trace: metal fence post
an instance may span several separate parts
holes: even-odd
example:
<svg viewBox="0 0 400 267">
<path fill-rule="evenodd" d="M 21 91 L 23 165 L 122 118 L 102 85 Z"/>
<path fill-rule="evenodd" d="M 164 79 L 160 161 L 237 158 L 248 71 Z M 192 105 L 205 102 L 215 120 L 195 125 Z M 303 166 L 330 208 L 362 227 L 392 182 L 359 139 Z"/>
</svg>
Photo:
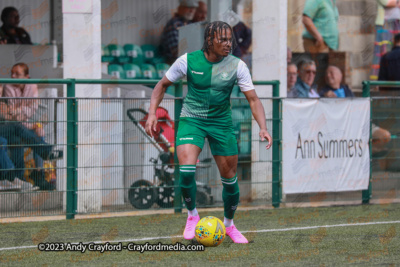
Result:
<svg viewBox="0 0 400 267">
<path fill-rule="evenodd" d="M 78 157 L 78 152 L 77 148 L 78 140 L 78 124 L 77 126 L 78 118 L 78 109 L 77 102 L 75 98 L 75 79 L 70 79 L 67 84 L 67 148 L 67 196 L 66 215 L 66 219 L 74 219 L 77 209 L 77 179 Z"/>
<path fill-rule="evenodd" d="M 183 93 L 183 82 L 179 81 L 178 85 L 175 84 L 175 94 L 174 109 L 175 125 L 175 129 L 174 133 L 175 137 L 175 141 L 174 148 L 175 146 L 174 155 L 174 190 L 175 194 L 174 201 L 174 205 L 175 213 L 181 213 L 182 211 L 182 203 L 181 190 L 179 186 L 179 178 L 180 180 L 179 171 L 179 164 L 177 155 L 177 151 L 176 142 L 177 142 L 176 137 L 179 124 L 180 113 L 182 108 L 182 99 L 178 99 L 176 98 L 181 98 Z"/>
<path fill-rule="evenodd" d="M 272 136 L 273 140 L 272 149 L 272 203 L 273 207 L 278 208 L 280 204 L 282 192 L 281 181 L 281 164 L 282 160 L 281 149 L 281 99 L 279 99 L 279 81 L 276 81 L 273 85 L 273 98 L 278 97 L 278 99 L 273 99 L 273 127 Z"/>
<path fill-rule="evenodd" d="M 372 111 L 370 93 L 370 82 L 368 81 L 363 81 L 363 87 L 362 96 L 364 97 L 368 97 L 370 100 L 370 133 L 369 144 L 370 162 L 369 167 L 370 165 L 370 173 L 369 178 L 368 189 L 362 191 L 362 203 L 364 204 L 368 204 L 371 198 L 372 192 L 371 177 L 372 179 L 372 122 Z"/>
</svg>

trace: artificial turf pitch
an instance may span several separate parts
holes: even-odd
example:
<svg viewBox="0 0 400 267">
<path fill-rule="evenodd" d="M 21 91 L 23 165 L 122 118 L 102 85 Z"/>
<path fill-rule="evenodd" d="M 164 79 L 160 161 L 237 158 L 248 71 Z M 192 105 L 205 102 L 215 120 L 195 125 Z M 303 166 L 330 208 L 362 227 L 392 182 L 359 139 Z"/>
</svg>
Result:
<svg viewBox="0 0 400 267">
<path fill-rule="evenodd" d="M 183 228 L 186 220 L 186 214 L 170 214 L 94 219 L 14 223 L 4 223 L 0 225 L 0 265 L 11 266 L 21 265 L 38 266 L 74 266 L 79 265 L 94 266 L 133 266 L 137 265 L 190 266 L 336 266 L 352 265 L 371 266 L 377 265 L 396 266 L 400 263 L 400 204 L 388 204 L 386 205 L 368 205 L 312 208 L 284 208 L 244 211 L 239 209 L 235 216 L 235 224 L 240 231 L 248 231 L 245 235 L 249 240 L 250 244 L 234 244 L 228 236 L 219 247 L 207 248 L 201 252 L 131 252 L 126 250 L 119 252 L 42 252 L 35 248 L 20 248 L 26 246 L 35 246 L 41 242 L 84 242 L 112 240 L 116 242 L 123 240 L 132 240 L 135 244 L 152 243 L 172 244 L 179 242 L 186 244 L 196 243 L 182 239 Z M 200 216 L 212 215 L 222 219 L 223 212 L 206 212 L 200 212 Z M 3 250 L 12 247 L 13 249 Z"/>
</svg>

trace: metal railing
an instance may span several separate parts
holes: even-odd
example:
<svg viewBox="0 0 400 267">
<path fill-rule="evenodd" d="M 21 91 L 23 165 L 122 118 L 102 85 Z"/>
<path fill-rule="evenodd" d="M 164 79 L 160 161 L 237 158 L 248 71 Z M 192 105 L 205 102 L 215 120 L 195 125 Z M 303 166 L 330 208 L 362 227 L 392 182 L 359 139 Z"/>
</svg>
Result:
<svg viewBox="0 0 400 267">
<path fill-rule="evenodd" d="M 79 168 L 78 150 L 82 147 L 79 142 L 79 136 L 78 132 L 79 124 L 78 115 L 79 107 L 78 103 L 92 98 L 81 99 L 76 96 L 76 85 L 81 84 L 99 84 L 128 85 L 137 84 L 154 86 L 159 80 L 126 80 L 74 79 L 0 79 L 1 84 L 59 84 L 67 86 L 67 97 L 63 97 L 57 98 L 66 100 L 66 167 L 66 190 L 64 191 L 66 194 L 65 213 L 67 219 L 73 219 L 78 212 L 78 191 L 85 191 L 78 188 L 78 172 Z M 274 116 L 278 116 L 272 119 L 274 129 L 272 133 L 274 141 L 273 150 L 273 158 L 278 160 L 272 161 L 273 177 L 272 185 L 273 189 L 273 205 L 278 208 L 281 195 L 281 170 L 280 141 L 281 137 L 280 126 L 280 108 L 281 102 L 279 98 L 279 81 L 269 81 L 265 82 L 259 81 L 253 83 L 256 85 L 272 85 L 274 97 L 276 97 L 276 101 L 273 101 Z M 187 82 L 180 81 L 174 85 L 175 98 L 173 98 L 174 105 L 175 129 L 178 127 L 180 111 L 182 107 L 182 97 L 183 87 Z M 182 206 L 182 201 L 178 184 L 179 178 L 179 168 L 174 167 L 174 206 L 175 212 L 181 212 Z M 174 166 L 178 165 L 176 153 L 174 153 Z M 35 215 L 46 215 L 48 214 L 39 212 Z M 95 101 L 101 99 L 92 99 Z M 27 215 L 32 215 L 32 212 Z M 108 190 L 104 188 L 101 190 Z M 28 194 L 35 194 L 31 192 Z"/>
<path fill-rule="evenodd" d="M 396 97 L 391 96 L 387 96 L 381 95 L 379 91 L 371 91 L 371 87 L 383 86 L 384 87 L 391 87 L 395 86 L 400 87 L 400 82 L 390 81 L 362 81 L 362 96 L 371 98 L 371 104 L 375 101 L 392 99 L 396 99 Z M 370 112 L 371 123 L 370 124 L 370 138 L 369 142 L 370 156 L 371 165 L 370 163 L 370 174 L 369 185 L 367 190 L 362 191 L 362 204 L 369 204 L 372 197 L 372 186 L 374 181 L 372 177 L 373 173 L 373 161 L 378 159 L 373 157 L 372 150 L 373 145 L 372 128 L 372 120 L 384 120 L 389 119 L 386 117 L 374 116 L 375 111 L 374 110 L 374 105 L 371 105 Z M 398 139 L 397 133 L 391 135 L 391 139 Z M 379 94 L 380 95 L 375 97 L 371 96 L 371 92 Z M 395 114 L 393 118 L 395 120 L 400 119 L 400 117 Z M 396 157 L 390 159 L 396 160 Z M 397 100 L 400 100 L 400 99 L 397 96 Z M 398 177 L 393 179 L 398 179 Z"/>
<path fill-rule="evenodd" d="M 88 149 L 86 144 L 80 143 L 79 125 L 87 122 L 78 120 L 79 111 L 81 107 L 103 101 L 121 101 L 125 104 L 129 103 L 131 109 L 140 107 L 138 106 L 149 98 L 139 98 L 135 99 L 127 98 L 82 98 L 76 97 L 76 85 L 83 84 L 93 84 L 132 85 L 136 84 L 154 86 L 159 80 L 138 80 L 60 79 L 50 79 L 46 80 L 40 79 L 0 79 L 1 84 L 62 84 L 67 86 L 67 97 L 58 98 L 66 101 L 66 141 L 65 145 L 66 151 L 66 189 L 61 191 L 66 194 L 64 209 L 66 211 L 58 214 L 65 214 L 67 219 L 72 219 L 79 213 L 78 202 L 79 194 L 96 190 L 102 190 L 108 192 L 114 190 L 124 191 L 137 188 L 125 185 L 113 188 L 89 189 L 79 188 L 78 171 L 82 169 L 78 155 L 78 150 Z M 271 85 L 273 94 L 272 98 L 260 99 L 264 101 L 270 101 L 272 108 L 271 117 L 267 118 L 268 128 L 272 130 L 273 145 L 271 155 L 261 161 L 271 163 L 272 171 L 272 181 L 247 181 L 249 165 L 257 162 L 251 159 L 249 152 L 249 143 L 259 141 L 251 137 L 251 119 L 247 116 L 241 119 L 237 118 L 233 115 L 233 120 L 239 122 L 238 130 L 240 135 L 240 128 L 245 123 L 247 133 L 250 139 L 240 140 L 239 145 L 246 155 L 239 163 L 244 171 L 243 180 L 240 181 L 241 185 L 248 185 L 251 193 L 251 186 L 260 187 L 265 185 L 266 191 L 270 185 L 271 194 L 267 198 L 269 203 L 274 207 L 279 207 L 282 202 L 282 100 L 279 96 L 279 81 L 255 81 L 254 85 Z M 168 174 L 173 184 L 166 184 L 161 181 L 157 182 L 160 178 L 155 176 L 154 180 L 148 184 L 147 188 L 152 192 L 159 193 L 163 190 L 173 197 L 173 203 L 164 206 L 158 205 L 163 208 L 172 208 L 177 212 L 181 212 L 183 206 L 179 188 L 179 172 L 177 155 L 173 152 L 174 158 L 170 165 L 175 168 Z M 182 106 L 182 96 L 185 83 L 181 81 L 173 85 L 175 97 L 164 100 L 167 105 L 172 107 L 175 124 L 175 130 L 179 124 L 179 117 Z M 372 177 L 373 163 L 375 159 L 372 154 L 372 145 L 373 139 L 371 135 L 370 142 L 370 153 L 371 159 L 369 189 L 361 192 L 360 200 L 364 203 L 369 203 L 372 197 L 374 177 Z M 363 97 L 370 97 L 372 102 L 376 100 L 376 97 L 371 97 L 370 86 L 400 86 L 400 82 L 372 82 L 364 81 Z M 213 188 L 214 183 L 207 179 L 215 173 L 216 169 L 215 164 L 211 163 L 213 171 L 204 169 L 198 172 L 203 173 L 203 184 L 199 185 L 214 191 L 210 195 L 219 194 L 217 188 Z M 151 146 L 150 142 L 142 142 L 138 139 L 123 141 L 120 145 L 132 150 L 140 145 Z M 143 169 L 156 167 L 156 163 L 147 165 L 143 163 L 138 165 L 138 163 L 126 164 L 124 163 L 120 166 L 114 166 L 124 171 L 141 165 Z M 232 110 L 236 104 L 243 110 L 249 110 L 249 106 L 245 107 L 246 101 L 241 98 L 232 98 Z M 126 211 L 133 210 L 132 206 L 126 205 L 119 208 L 111 208 L 110 211 Z M 17 213 L 5 213 L 1 217 L 25 216 Z M 99 140 L 98 144 L 88 144 L 91 145 L 112 146 L 118 143 L 103 143 Z M 111 168 L 106 163 L 105 167 L 99 166 L 86 166 L 83 168 Z M 115 121 L 123 123 L 133 123 L 124 119 L 119 119 Z M 373 110 L 371 107 L 371 120 L 378 119 L 373 117 Z M 93 121 L 92 123 L 107 123 L 107 121 Z M 148 138 L 141 132 L 142 140 Z M 143 185 L 138 185 L 137 189 L 143 190 Z M 137 152 L 131 151 L 128 157 Z M 396 139 L 396 134 L 392 134 L 392 138 Z M 7 194 L 11 197 L 11 193 L 7 192 L 2 194 Z M 210 166 L 210 161 L 205 164 Z M 133 175 L 134 180 L 138 177 Z M 31 192 L 26 194 L 35 195 Z M 267 201 L 263 199 L 263 204 Z M 38 215 L 48 215 L 44 213 Z M 174 131 L 175 137 L 177 131 Z M 207 206 L 216 206 L 211 204 Z"/>
</svg>

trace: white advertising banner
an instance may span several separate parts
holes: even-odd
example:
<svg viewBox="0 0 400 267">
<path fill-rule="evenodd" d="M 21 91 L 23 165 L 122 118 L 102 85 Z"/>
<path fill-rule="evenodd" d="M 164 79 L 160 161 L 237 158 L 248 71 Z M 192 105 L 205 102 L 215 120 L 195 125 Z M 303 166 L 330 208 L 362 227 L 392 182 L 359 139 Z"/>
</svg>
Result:
<svg viewBox="0 0 400 267">
<path fill-rule="evenodd" d="M 284 194 L 319 192 L 331 192 L 364 190 L 368 188 L 370 169 L 369 145 L 370 123 L 370 103 L 368 98 L 352 99 L 284 99 L 282 111 L 283 121 L 282 132 L 282 160 L 282 172 L 283 190 Z"/>
</svg>

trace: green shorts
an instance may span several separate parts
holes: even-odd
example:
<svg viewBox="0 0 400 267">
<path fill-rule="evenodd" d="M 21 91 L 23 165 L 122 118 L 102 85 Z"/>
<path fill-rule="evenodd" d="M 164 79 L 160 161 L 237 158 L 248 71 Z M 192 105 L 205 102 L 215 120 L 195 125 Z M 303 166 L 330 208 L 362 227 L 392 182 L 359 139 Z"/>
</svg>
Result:
<svg viewBox="0 0 400 267">
<path fill-rule="evenodd" d="M 238 154 L 238 147 L 236 137 L 233 128 L 232 120 L 224 121 L 224 122 L 208 119 L 190 118 L 184 117 L 180 118 L 177 136 L 177 146 L 185 144 L 193 144 L 203 149 L 205 138 L 207 138 L 210 145 L 210 148 L 213 155 L 229 156 Z"/>
</svg>

